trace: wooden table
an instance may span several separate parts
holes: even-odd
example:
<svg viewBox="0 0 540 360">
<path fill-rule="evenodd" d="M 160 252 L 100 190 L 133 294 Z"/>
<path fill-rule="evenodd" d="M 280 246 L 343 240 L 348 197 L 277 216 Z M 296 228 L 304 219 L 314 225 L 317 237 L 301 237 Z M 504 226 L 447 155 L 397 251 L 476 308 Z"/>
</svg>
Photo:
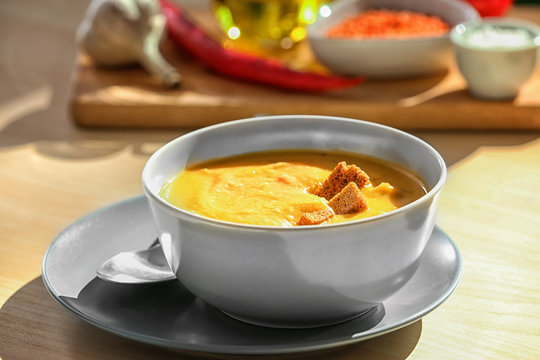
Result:
<svg viewBox="0 0 540 360">
<path fill-rule="evenodd" d="M 0 357 L 4 360 L 33 359 L 173 359 L 198 358 L 200 354 L 177 353 L 123 339 L 95 328 L 75 318 L 52 299 L 44 288 L 40 277 L 43 254 L 56 235 L 80 216 L 115 201 L 141 193 L 140 172 L 147 158 L 158 146 L 180 134 L 180 130 L 93 130 L 76 128 L 67 114 L 71 70 L 75 62 L 74 31 L 81 19 L 88 2 L 20 0 L 0 3 L 0 196 Z M 334 358 L 339 359 L 540 359 L 540 159 L 539 132 L 422 132 L 414 133 L 438 148 L 450 166 L 448 182 L 441 195 L 437 224 L 453 238 L 461 251 L 464 262 L 463 278 L 455 293 L 440 307 L 420 320 L 398 331 L 344 348 L 294 356 L 318 359 Z M 540 20 L 540 9 L 519 12 Z"/>
</svg>

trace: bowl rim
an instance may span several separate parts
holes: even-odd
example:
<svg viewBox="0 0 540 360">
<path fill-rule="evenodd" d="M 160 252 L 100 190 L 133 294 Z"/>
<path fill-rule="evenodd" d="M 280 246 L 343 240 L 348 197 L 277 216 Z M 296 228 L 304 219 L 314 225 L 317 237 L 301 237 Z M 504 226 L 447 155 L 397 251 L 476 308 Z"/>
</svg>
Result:
<svg viewBox="0 0 540 360">
<path fill-rule="evenodd" d="M 396 216 L 413 208 L 418 207 L 429 201 L 438 194 L 444 185 L 447 175 L 447 169 L 444 159 L 433 147 L 423 140 L 404 131 L 388 126 L 368 121 L 343 117 L 319 115 L 275 115 L 245 118 L 204 127 L 180 136 L 168 142 L 154 152 L 146 162 L 142 172 L 142 183 L 145 194 L 158 204 L 175 214 L 214 225 L 255 230 L 278 231 L 303 231 L 316 229 L 327 230 L 339 227 L 357 226 L 363 223 L 368 223 Z M 412 202 L 389 212 L 366 218 L 338 223 L 295 226 L 282 226 L 262 225 L 239 223 L 216 219 L 197 214 L 180 208 L 171 204 L 151 190 L 147 182 L 150 164 L 167 151 L 190 138 L 197 137 L 199 134 L 231 126 L 239 126 L 244 123 L 262 122 L 277 119 L 291 118 L 314 119 L 358 123 L 362 125 L 375 127 L 409 139 L 420 144 L 433 156 L 440 168 L 440 173 L 436 183 L 424 195 Z"/>
<path fill-rule="evenodd" d="M 418 36 L 398 38 L 385 38 L 379 37 L 357 38 L 330 38 L 322 34 L 314 34 L 314 30 L 321 21 L 323 21 L 333 15 L 329 15 L 328 17 L 318 19 L 307 27 L 307 38 L 311 41 L 322 41 L 335 42 L 344 44 L 349 43 L 379 43 L 389 45 L 422 42 L 445 41 L 449 39 L 452 28 L 459 24 L 449 24 L 450 30 L 446 33 L 434 36 Z M 440 0 L 428 0 L 432 2 L 436 1 L 440 3 L 444 3 L 459 10 L 464 14 L 474 16 L 470 21 L 478 20 L 480 16 L 476 9 L 471 5 L 464 1 Z M 362 0 L 341 0 L 329 5 L 331 9 L 339 9 Z M 440 17 L 442 15 L 434 15 Z"/>
<path fill-rule="evenodd" d="M 502 52 L 517 51 L 536 48 L 540 48 L 540 26 L 533 22 L 522 19 L 510 17 L 486 17 L 467 21 L 455 25 L 450 32 L 450 39 L 453 44 L 464 48 L 482 52 Z M 463 37 L 464 33 L 471 28 L 478 28 L 484 25 L 503 25 L 516 28 L 517 29 L 525 29 L 536 34 L 531 40 L 531 44 L 517 47 L 486 47 L 484 48 L 472 45 L 466 42 Z"/>
</svg>

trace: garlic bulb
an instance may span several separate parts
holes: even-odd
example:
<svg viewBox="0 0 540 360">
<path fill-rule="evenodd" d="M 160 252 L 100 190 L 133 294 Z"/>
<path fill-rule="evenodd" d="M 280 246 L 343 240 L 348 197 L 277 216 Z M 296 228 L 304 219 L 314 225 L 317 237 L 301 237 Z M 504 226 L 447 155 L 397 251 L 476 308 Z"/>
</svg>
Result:
<svg viewBox="0 0 540 360">
<path fill-rule="evenodd" d="M 140 63 L 146 70 L 162 79 L 163 83 L 169 87 L 177 87 L 180 83 L 181 77 L 177 70 L 166 61 L 160 52 L 159 47 L 165 31 L 166 19 L 161 12 L 161 6 L 157 0 L 93 0 L 89 6 L 84 19 L 77 31 L 77 40 L 79 45 L 94 61 L 97 65 L 108 66 L 119 66 Z"/>
</svg>

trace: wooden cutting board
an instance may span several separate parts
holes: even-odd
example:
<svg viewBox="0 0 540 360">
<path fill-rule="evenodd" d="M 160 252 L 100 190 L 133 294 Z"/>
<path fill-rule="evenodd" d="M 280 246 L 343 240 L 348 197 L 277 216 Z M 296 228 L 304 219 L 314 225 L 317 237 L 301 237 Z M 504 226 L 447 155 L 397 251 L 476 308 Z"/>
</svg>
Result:
<svg viewBox="0 0 540 360">
<path fill-rule="evenodd" d="M 216 74 L 166 42 L 163 48 L 164 55 L 183 75 L 183 83 L 180 89 L 172 90 L 163 88 L 158 81 L 139 67 L 116 69 L 97 69 L 88 57 L 80 54 L 75 68 L 70 103 L 71 114 L 75 123 L 82 126 L 119 127 L 143 127 L 160 128 L 171 127 L 194 128 L 262 114 L 311 114 L 341 116 L 367 120 L 407 130 L 461 129 L 472 130 L 523 130 L 540 129 L 540 66 L 515 99 L 502 101 L 491 101 L 474 98 L 467 91 L 466 84 L 452 60 L 448 72 L 434 76 L 412 79 L 368 81 L 353 88 L 319 94 L 293 92 L 235 80 Z M 306 64 L 315 62 L 306 44 L 297 51 L 299 58 L 297 63 Z"/>
</svg>

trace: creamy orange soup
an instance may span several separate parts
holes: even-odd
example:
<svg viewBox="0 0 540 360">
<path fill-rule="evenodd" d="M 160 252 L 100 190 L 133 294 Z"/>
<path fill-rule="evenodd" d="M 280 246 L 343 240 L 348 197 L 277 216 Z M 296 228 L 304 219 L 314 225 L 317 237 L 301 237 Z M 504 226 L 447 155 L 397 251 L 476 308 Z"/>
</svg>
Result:
<svg viewBox="0 0 540 360">
<path fill-rule="evenodd" d="M 205 162 L 181 171 L 162 188 L 160 196 L 175 206 L 191 212 L 211 218 L 238 223 L 279 226 L 294 226 L 303 214 L 328 209 L 328 201 L 324 198 L 312 194 L 312 189 L 322 184 L 339 162 L 344 161 L 348 164 L 355 164 L 369 175 L 371 184 L 359 188 L 368 205 L 367 211 L 336 215 L 323 223 L 328 224 L 355 220 L 373 216 L 392 211 L 421 197 L 426 193 L 426 187 L 420 179 L 399 165 L 371 157 L 341 152 L 320 152 L 304 150 L 290 150 L 263 152 L 230 157 Z"/>
</svg>

